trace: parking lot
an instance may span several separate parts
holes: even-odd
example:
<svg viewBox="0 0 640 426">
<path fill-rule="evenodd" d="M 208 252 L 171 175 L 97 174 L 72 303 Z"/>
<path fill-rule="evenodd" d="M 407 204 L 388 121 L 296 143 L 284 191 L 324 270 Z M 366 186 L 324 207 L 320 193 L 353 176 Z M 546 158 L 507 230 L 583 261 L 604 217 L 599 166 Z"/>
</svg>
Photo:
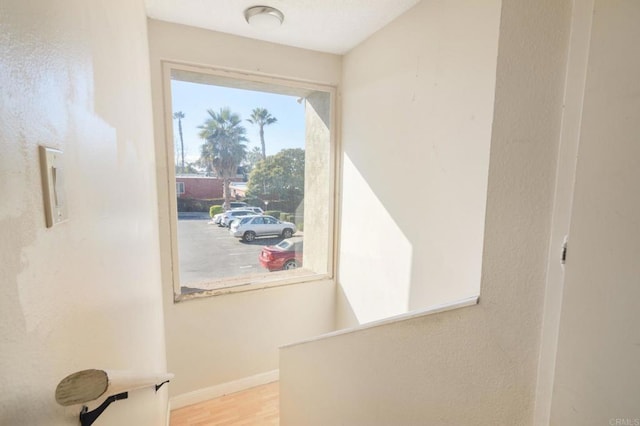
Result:
<svg viewBox="0 0 640 426">
<path fill-rule="evenodd" d="M 180 273 L 181 286 L 185 287 L 182 292 L 188 292 L 192 289 L 208 289 L 220 287 L 219 285 L 204 284 L 213 280 L 236 277 L 249 274 L 268 272 L 259 265 L 258 256 L 263 246 L 278 244 L 283 238 L 259 238 L 250 243 L 243 242 L 239 239 L 231 236 L 227 229 L 211 223 L 209 218 L 178 218 L 178 238 Z"/>
</svg>

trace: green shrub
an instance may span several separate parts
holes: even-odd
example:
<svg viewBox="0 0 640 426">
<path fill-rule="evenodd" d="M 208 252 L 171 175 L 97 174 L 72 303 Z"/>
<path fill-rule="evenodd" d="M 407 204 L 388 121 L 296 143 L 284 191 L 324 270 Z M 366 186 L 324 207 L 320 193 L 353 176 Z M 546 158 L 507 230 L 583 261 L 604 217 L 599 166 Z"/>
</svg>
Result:
<svg viewBox="0 0 640 426">
<path fill-rule="evenodd" d="M 223 207 L 220 205 L 212 205 L 209 210 L 209 214 L 212 219 L 215 215 L 223 212 Z"/>
<path fill-rule="evenodd" d="M 293 215 L 289 213 L 282 212 L 280 215 L 280 220 L 282 221 L 289 222 L 293 222 Z"/>
<path fill-rule="evenodd" d="M 210 206 L 218 204 L 219 199 L 204 199 L 182 198 L 177 198 L 177 208 L 178 212 L 209 212 Z"/>
</svg>

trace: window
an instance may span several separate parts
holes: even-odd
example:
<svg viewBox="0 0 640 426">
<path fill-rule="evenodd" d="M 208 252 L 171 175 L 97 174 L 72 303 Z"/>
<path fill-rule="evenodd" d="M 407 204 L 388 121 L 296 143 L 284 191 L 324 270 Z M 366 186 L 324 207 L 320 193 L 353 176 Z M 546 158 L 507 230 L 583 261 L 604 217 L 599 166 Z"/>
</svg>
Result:
<svg viewBox="0 0 640 426">
<path fill-rule="evenodd" d="M 212 295 L 329 278 L 333 277 L 334 229 L 335 144 L 331 127 L 334 89 L 328 86 L 177 64 L 165 63 L 164 68 L 168 136 L 167 151 L 171 187 L 175 187 L 176 195 L 170 197 L 172 218 L 173 281 L 177 301 L 200 295 Z M 175 181 L 176 174 L 190 183 L 189 195 L 184 193 L 184 183 Z M 294 248 L 288 251 L 282 247 L 290 245 Z"/>
</svg>

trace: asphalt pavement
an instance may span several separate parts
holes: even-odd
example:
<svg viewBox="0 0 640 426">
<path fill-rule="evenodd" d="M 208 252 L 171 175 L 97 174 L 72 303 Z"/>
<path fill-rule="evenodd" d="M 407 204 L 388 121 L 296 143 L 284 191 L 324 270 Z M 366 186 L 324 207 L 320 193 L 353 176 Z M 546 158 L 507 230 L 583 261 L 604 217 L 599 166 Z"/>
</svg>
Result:
<svg viewBox="0 0 640 426">
<path fill-rule="evenodd" d="M 184 217 L 178 220 L 178 241 L 180 278 L 181 286 L 191 289 L 212 289 L 211 281 L 227 278 L 240 277 L 244 275 L 268 272 L 259 263 L 258 256 L 263 246 L 278 244 L 283 238 L 259 238 L 250 243 L 243 242 L 239 239 L 230 235 L 228 229 L 211 223 L 209 218 Z"/>
</svg>

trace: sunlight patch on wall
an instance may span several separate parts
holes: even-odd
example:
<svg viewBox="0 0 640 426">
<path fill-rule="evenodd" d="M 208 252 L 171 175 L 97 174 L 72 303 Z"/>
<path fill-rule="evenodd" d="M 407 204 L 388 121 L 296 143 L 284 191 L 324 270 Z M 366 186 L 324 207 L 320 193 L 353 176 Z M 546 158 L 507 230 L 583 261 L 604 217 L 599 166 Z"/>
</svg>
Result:
<svg viewBox="0 0 640 426">
<path fill-rule="evenodd" d="M 406 237 L 346 154 L 343 160 L 343 173 L 344 197 L 342 202 L 341 257 L 338 276 L 340 284 L 355 316 L 360 324 L 408 312 L 411 282 L 413 247 Z M 358 250 L 352 249 L 359 246 Z"/>
</svg>

